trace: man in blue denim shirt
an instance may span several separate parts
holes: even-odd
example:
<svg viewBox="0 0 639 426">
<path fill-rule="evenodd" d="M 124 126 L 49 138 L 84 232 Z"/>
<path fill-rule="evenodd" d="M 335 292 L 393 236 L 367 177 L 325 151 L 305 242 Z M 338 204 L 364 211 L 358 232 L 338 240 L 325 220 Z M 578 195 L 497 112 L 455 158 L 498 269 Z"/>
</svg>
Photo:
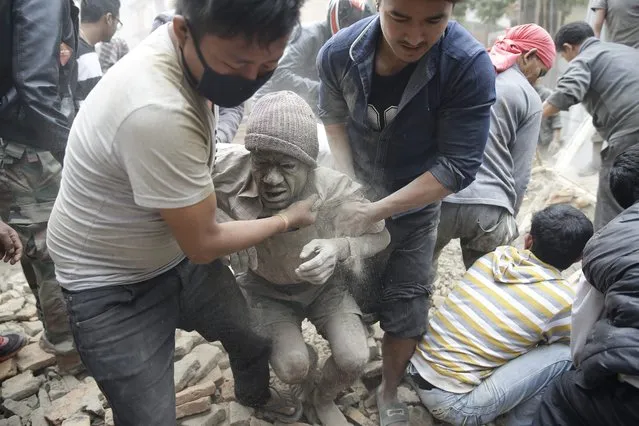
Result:
<svg viewBox="0 0 639 426">
<path fill-rule="evenodd" d="M 341 169 L 369 187 L 369 199 L 377 202 L 365 205 L 356 203 L 349 205 L 351 219 L 343 225 L 362 232 L 377 220 L 386 219 L 392 240 L 385 259 L 375 262 L 384 268 L 379 277 L 384 286 L 378 310 L 382 327 L 386 333 L 383 344 L 383 381 L 377 394 L 381 425 L 406 425 L 408 420 L 407 408 L 397 400 L 397 389 L 419 336 L 426 331 L 429 292 L 432 279 L 431 264 L 441 199 L 468 186 L 473 180 L 481 162 L 489 128 L 490 108 L 495 99 L 495 70 L 484 48 L 460 25 L 449 21 L 456 0 L 380 0 L 378 4 L 379 16 L 363 20 L 337 34 L 324 47 L 317 58 L 321 82 L 319 110 L 335 160 Z"/>
</svg>

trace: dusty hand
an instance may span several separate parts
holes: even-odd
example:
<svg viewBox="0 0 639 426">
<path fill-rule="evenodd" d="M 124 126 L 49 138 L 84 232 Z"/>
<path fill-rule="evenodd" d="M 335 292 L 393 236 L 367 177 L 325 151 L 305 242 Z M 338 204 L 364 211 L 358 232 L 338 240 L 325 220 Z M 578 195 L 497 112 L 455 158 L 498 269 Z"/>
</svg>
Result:
<svg viewBox="0 0 639 426">
<path fill-rule="evenodd" d="M 317 216 L 317 205 L 319 202 L 319 197 L 315 194 L 304 200 L 294 203 L 280 213 L 288 221 L 289 229 L 302 228 L 314 224 Z"/>
<path fill-rule="evenodd" d="M 256 270 L 258 266 L 258 261 L 256 249 L 253 247 L 247 249 L 227 256 L 223 259 L 223 263 L 228 266 L 230 266 L 235 274 L 241 274 L 245 273 L 249 270 Z"/>
<path fill-rule="evenodd" d="M 300 254 L 300 258 L 304 260 L 311 259 L 300 265 L 296 270 L 296 275 L 302 280 L 315 285 L 321 285 L 327 282 L 334 272 L 338 262 L 347 258 L 349 254 L 348 241 L 344 239 L 333 239 L 329 240 L 321 239 L 316 239 L 305 245 Z"/>
<path fill-rule="evenodd" d="M 20 261 L 23 251 L 23 245 L 16 231 L 4 222 L 0 222 L 0 258 L 3 258 L 4 262 L 8 262 L 13 265 Z"/>
<path fill-rule="evenodd" d="M 340 235 L 346 235 L 354 237 L 360 236 L 366 233 L 377 220 L 374 218 L 373 205 L 369 203 L 353 202 L 341 204 L 334 219 L 334 225 Z"/>
</svg>

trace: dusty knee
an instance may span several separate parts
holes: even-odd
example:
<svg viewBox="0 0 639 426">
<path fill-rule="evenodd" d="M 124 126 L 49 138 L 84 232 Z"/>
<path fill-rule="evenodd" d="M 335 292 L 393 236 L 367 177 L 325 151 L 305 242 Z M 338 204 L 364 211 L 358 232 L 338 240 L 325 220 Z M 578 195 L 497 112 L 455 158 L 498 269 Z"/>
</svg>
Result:
<svg viewBox="0 0 639 426">
<path fill-rule="evenodd" d="M 336 365 L 342 373 L 351 377 L 358 377 L 369 359 L 369 348 L 365 345 L 359 346 L 344 344 L 346 345 L 338 345 L 333 351 L 333 357 Z"/>
<path fill-rule="evenodd" d="M 310 364 L 308 353 L 305 351 L 292 351 L 281 354 L 273 354 L 271 361 L 272 366 L 279 379 L 285 383 L 290 384 L 295 384 L 302 383 L 306 378 L 309 372 Z"/>
</svg>

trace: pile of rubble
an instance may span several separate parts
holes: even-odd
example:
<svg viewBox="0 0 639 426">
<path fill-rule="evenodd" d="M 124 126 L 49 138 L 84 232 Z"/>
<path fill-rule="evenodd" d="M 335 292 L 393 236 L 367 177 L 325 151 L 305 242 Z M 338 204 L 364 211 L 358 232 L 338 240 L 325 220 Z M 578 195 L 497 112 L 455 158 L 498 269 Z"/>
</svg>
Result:
<svg viewBox="0 0 639 426">
<path fill-rule="evenodd" d="M 0 406 L 0 426 L 108 426 L 113 425 L 112 412 L 93 379 L 89 377 L 61 375 L 55 365 L 55 357 L 41 350 L 38 344 L 43 328 L 37 317 L 35 300 L 19 268 L 3 266 L 0 272 L 0 331 L 20 331 L 30 336 L 30 343 L 14 358 L 0 364 L 1 399 Z M 176 411 L 179 426 L 267 426 L 272 424 L 257 417 L 253 411 L 235 402 L 233 378 L 227 354 L 219 343 L 208 343 L 195 332 L 190 333 L 178 330 L 176 337 L 175 359 Z M 584 188 L 549 169 L 541 167 L 534 170 L 528 193 L 518 219 L 522 234 L 528 229 L 532 214 L 550 204 L 569 203 L 581 209 L 592 219 L 595 199 L 591 188 Z M 373 391 L 381 379 L 381 329 L 376 325 L 371 328 L 368 342 L 371 358 L 361 379 L 338 398 L 338 404 L 351 423 L 358 426 L 372 426 L 380 424 Z M 440 260 L 440 279 L 436 285 L 434 301 L 435 307 L 445 298 L 457 279 L 464 273 L 458 242 L 454 241 L 445 250 Z M 406 385 L 402 385 L 399 391 L 400 399 L 410 406 L 411 426 L 439 425 L 421 405 L 415 392 Z M 309 322 L 303 324 L 305 340 L 317 348 L 321 363 L 330 355 L 330 348 Z M 310 421 L 296 426 L 310 425 Z"/>
<path fill-rule="evenodd" d="M 38 344 L 43 328 L 37 317 L 34 298 L 26 284 L 19 267 L 3 267 L 0 276 L 0 331 L 20 331 L 30 336 L 30 343 L 15 357 L 0 364 L 1 399 L 0 406 L 0 426 L 113 426 L 113 417 L 106 400 L 92 377 L 61 375 L 55 363 L 55 356 L 43 351 Z M 180 426 L 267 426 L 273 424 L 257 417 L 254 411 L 235 402 L 233 377 L 227 355 L 220 343 L 208 343 L 197 333 L 178 330 L 176 335 L 174 375 L 176 390 L 176 415 Z M 381 379 L 381 330 L 377 325 L 370 330 L 369 345 L 371 357 L 361 380 L 339 397 L 338 403 L 351 423 L 360 426 L 373 426 L 379 424 L 373 389 L 378 385 Z M 421 405 L 417 396 L 406 384 L 400 388 L 400 398 L 410 405 L 411 425 L 427 426 L 433 424 L 432 418 Z M 306 321 L 303 326 L 306 339 L 318 348 L 321 363 L 331 354 L 327 344 Z M 300 426 L 312 423 L 297 423 Z"/>
</svg>

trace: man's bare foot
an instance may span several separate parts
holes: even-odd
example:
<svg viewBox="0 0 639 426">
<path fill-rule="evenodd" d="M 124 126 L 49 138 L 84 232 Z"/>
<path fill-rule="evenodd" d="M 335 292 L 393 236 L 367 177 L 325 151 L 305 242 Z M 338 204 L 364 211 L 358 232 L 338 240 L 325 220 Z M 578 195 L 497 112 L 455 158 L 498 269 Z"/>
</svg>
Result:
<svg viewBox="0 0 639 426">
<path fill-rule="evenodd" d="M 302 408 L 300 403 L 283 392 L 271 387 L 270 389 L 271 397 L 265 405 L 259 407 L 258 411 L 267 418 L 271 418 L 283 423 L 295 423 L 302 417 Z"/>
<path fill-rule="evenodd" d="M 325 401 L 320 398 L 318 390 L 316 388 L 312 396 L 315 413 L 323 426 L 350 426 L 344 415 L 337 406 L 334 401 Z"/>
</svg>

